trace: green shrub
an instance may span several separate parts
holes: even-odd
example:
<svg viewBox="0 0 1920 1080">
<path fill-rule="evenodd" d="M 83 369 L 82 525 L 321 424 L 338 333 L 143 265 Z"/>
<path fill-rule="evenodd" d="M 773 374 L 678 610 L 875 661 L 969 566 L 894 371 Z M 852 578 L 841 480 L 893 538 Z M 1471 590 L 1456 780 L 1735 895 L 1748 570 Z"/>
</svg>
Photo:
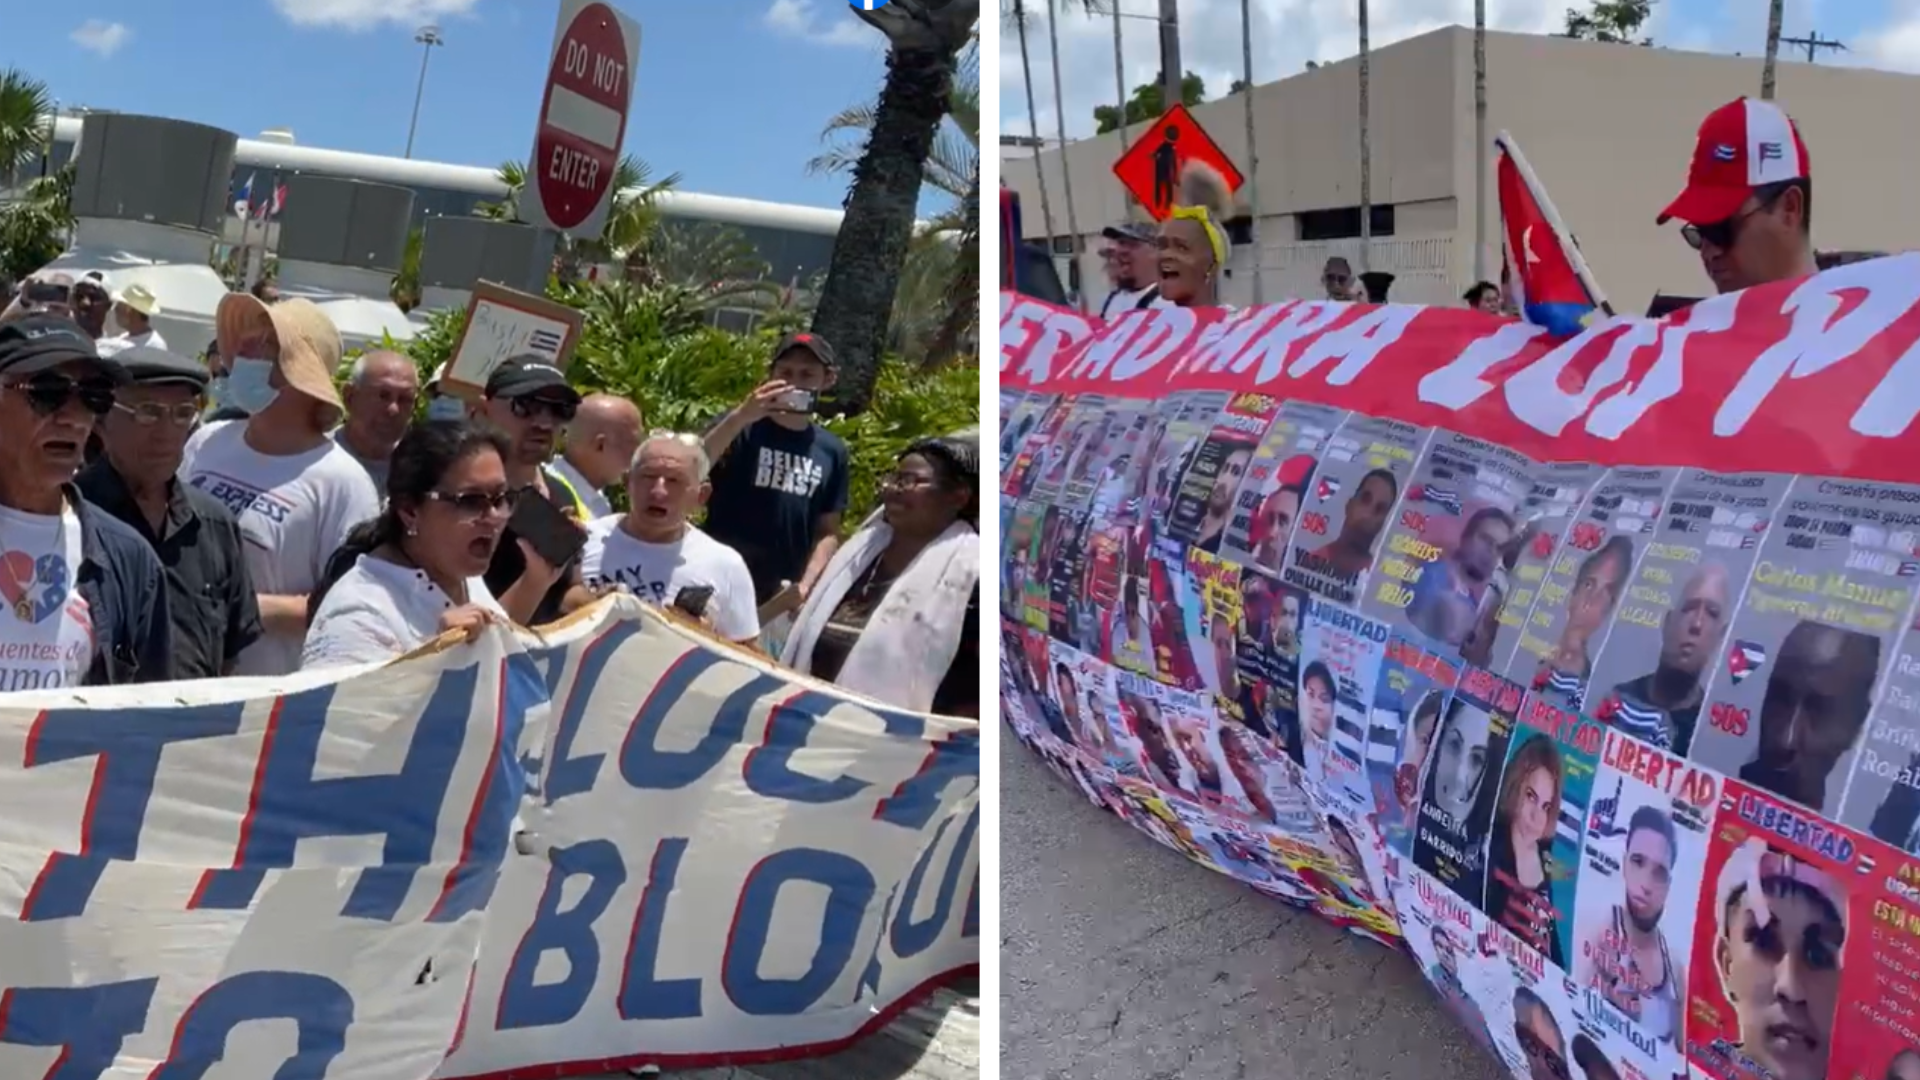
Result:
<svg viewBox="0 0 1920 1080">
<path fill-rule="evenodd" d="M 587 317 L 568 374 L 581 392 L 601 391 L 625 397 L 639 404 L 647 427 L 700 432 L 765 380 L 777 334 L 771 330 L 750 334 L 733 333 L 689 320 L 683 294 L 620 287 L 555 289 L 555 298 L 581 308 Z M 920 438 L 954 433 L 979 423 L 980 372 L 977 365 L 953 365 L 927 370 L 891 355 L 883 361 L 872 409 L 858 416 L 834 416 L 831 398 L 823 401 L 823 423 L 848 443 L 852 460 L 848 527 L 862 520 L 877 504 L 878 486 L 905 448 Z M 464 321 L 464 312 L 435 313 L 407 347 L 424 381 L 449 357 Z"/>
</svg>

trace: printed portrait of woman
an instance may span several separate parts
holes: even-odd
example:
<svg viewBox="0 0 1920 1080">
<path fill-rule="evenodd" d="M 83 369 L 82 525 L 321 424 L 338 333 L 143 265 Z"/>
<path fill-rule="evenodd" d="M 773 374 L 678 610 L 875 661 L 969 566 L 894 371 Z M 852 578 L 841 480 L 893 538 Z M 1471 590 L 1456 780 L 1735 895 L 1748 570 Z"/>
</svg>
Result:
<svg viewBox="0 0 1920 1080">
<path fill-rule="evenodd" d="M 1531 687 L 1546 701 L 1568 711 L 1580 712 L 1583 705 L 1592 668 L 1593 639 L 1602 632 L 1621 597 L 1632 568 L 1634 554 L 1631 540 L 1623 535 L 1615 535 L 1581 562 L 1566 604 L 1566 616 L 1559 640 L 1537 668 Z"/>
<path fill-rule="evenodd" d="M 1523 742 L 1509 763 L 1499 792 L 1490 834 L 1489 861 L 1484 911 L 1557 966 L 1566 967 L 1552 895 L 1552 845 L 1559 821 L 1563 779 L 1561 758 L 1557 744 L 1549 735 L 1535 732 Z"/>
</svg>

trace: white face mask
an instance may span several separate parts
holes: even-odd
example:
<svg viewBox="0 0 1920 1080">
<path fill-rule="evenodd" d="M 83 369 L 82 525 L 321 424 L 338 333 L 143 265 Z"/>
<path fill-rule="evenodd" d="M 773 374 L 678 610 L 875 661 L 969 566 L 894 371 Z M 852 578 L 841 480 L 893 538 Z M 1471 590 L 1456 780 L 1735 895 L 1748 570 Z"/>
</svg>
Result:
<svg viewBox="0 0 1920 1080">
<path fill-rule="evenodd" d="M 274 367 L 273 361 L 249 357 L 238 357 L 233 360 L 227 386 L 227 397 L 234 406 L 252 415 L 262 412 L 273 404 L 281 392 L 270 385 Z"/>
<path fill-rule="evenodd" d="M 428 420 L 457 420 L 464 419 L 466 415 L 466 404 L 461 398 L 450 395 L 441 395 L 433 398 L 426 407 L 425 415 Z"/>
</svg>

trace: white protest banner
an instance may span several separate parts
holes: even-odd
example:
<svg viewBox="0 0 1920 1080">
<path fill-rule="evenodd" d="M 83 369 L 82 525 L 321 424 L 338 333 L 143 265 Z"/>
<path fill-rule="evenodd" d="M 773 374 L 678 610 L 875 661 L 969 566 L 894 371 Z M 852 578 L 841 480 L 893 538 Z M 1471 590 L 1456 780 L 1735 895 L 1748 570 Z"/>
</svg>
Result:
<svg viewBox="0 0 1920 1080">
<path fill-rule="evenodd" d="M 678 1065 L 829 1050 L 900 1008 L 920 987 L 977 961 L 977 728 L 972 722 L 894 713 L 795 682 L 619 598 L 538 640 L 499 633 L 367 671 L 13 696 L 0 703 L 0 1077 L 404 1079 L 581 1075 L 629 1064 Z M 531 840 L 511 842 L 517 813 Z"/>
</svg>

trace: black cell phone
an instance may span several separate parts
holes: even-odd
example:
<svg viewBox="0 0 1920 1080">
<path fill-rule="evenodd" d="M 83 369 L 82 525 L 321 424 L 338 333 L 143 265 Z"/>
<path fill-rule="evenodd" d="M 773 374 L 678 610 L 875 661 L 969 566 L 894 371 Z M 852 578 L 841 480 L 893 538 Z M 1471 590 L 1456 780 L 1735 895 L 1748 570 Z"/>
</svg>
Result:
<svg viewBox="0 0 1920 1080">
<path fill-rule="evenodd" d="M 580 553 L 586 541 L 585 531 L 550 501 L 531 488 L 517 502 L 508 526 L 516 536 L 525 539 L 544 560 L 556 567 L 566 566 Z"/>
<path fill-rule="evenodd" d="M 703 618 L 715 591 L 714 587 L 709 585 L 686 586 L 677 593 L 672 603 L 675 608 L 696 619 Z"/>
</svg>

